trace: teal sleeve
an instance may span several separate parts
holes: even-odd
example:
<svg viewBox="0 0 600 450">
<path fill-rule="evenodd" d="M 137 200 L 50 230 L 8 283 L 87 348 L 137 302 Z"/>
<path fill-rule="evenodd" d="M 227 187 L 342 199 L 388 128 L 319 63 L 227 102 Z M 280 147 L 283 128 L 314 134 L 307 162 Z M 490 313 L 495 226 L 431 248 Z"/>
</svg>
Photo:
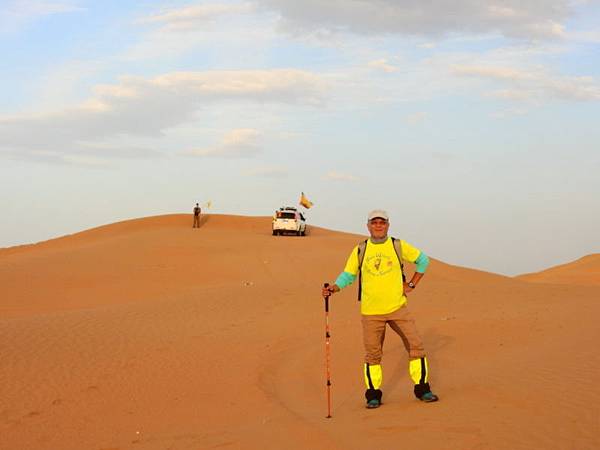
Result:
<svg viewBox="0 0 600 450">
<path fill-rule="evenodd" d="M 425 273 L 426 270 L 429 264 L 429 259 L 425 253 L 421 252 L 420 252 L 419 256 L 415 261 L 416 267 L 415 271 L 421 273 Z"/>
<path fill-rule="evenodd" d="M 357 276 L 344 271 L 338 277 L 335 282 L 336 285 L 341 289 L 342 289 L 351 284 L 355 281 L 356 277 Z"/>
</svg>

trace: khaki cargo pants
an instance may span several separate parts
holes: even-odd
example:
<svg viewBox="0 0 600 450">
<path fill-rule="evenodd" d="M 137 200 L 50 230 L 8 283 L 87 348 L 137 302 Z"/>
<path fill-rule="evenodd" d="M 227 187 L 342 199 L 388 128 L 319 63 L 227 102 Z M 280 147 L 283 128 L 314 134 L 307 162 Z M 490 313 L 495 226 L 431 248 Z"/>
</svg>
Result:
<svg viewBox="0 0 600 450">
<path fill-rule="evenodd" d="M 387 325 L 400 336 L 409 355 L 409 359 L 413 359 L 425 357 L 425 353 L 423 343 L 417 331 L 415 322 L 406 305 L 395 311 L 389 314 L 379 315 L 362 315 L 363 337 L 365 352 L 365 362 L 370 365 L 379 365 L 381 361 L 383 353 L 383 346 L 385 335 Z"/>
</svg>

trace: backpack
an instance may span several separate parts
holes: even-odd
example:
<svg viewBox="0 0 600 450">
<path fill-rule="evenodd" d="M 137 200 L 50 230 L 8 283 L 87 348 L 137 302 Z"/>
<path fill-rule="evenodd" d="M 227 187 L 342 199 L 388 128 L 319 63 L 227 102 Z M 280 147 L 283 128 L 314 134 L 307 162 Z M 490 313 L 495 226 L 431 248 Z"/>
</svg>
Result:
<svg viewBox="0 0 600 450">
<path fill-rule="evenodd" d="M 358 260 L 358 281 L 359 279 L 358 288 L 358 301 L 361 302 L 362 292 L 362 267 L 364 260 L 368 239 L 367 239 L 359 243 L 357 252 Z M 406 282 L 406 279 L 403 268 L 402 249 L 401 240 L 391 237 L 394 249 L 399 261 L 401 269 L 402 278 L 402 282 Z"/>
<path fill-rule="evenodd" d="M 195 207 L 194 210 L 194 215 L 199 215 L 201 211 L 201 208 L 199 207 Z"/>
</svg>

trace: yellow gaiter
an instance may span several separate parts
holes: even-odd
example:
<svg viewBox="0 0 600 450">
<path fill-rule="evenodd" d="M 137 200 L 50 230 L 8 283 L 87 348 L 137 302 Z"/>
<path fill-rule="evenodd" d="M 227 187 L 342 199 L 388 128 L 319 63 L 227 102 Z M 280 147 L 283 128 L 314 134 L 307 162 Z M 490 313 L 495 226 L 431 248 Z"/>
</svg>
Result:
<svg viewBox="0 0 600 450">
<path fill-rule="evenodd" d="M 428 382 L 428 367 L 426 357 L 415 359 L 410 360 L 409 365 L 409 373 L 411 378 L 415 384 L 422 384 Z"/>
<path fill-rule="evenodd" d="M 381 388 L 382 382 L 382 368 L 380 364 L 375 365 L 371 365 L 365 362 L 364 367 L 364 375 L 365 383 L 368 389 L 374 389 L 376 390 Z"/>
</svg>

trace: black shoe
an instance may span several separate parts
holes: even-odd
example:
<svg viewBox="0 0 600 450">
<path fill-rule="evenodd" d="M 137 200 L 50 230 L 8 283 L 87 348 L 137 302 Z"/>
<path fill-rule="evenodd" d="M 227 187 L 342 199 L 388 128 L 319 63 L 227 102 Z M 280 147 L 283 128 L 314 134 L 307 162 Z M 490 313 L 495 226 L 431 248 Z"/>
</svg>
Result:
<svg viewBox="0 0 600 450">
<path fill-rule="evenodd" d="M 382 401 L 382 391 L 378 389 L 367 389 L 365 393 L 365 397 L 367 402 L 367 408 L 377 408 L 381 405 Z"/>
<path fill-rule="evenodd" d="M 420 397 L 420 400 L 424 402 L 435 402 L 439 400 L 438 396 L 429 391 L 430 392 L 427 392 Z"/>
<path fill-rule="evenodd" d="M 380 400 L 379 400 L 375 398 L 370 400 L 369 400 L 366 405 L 366 408 L 370 409 L 374 409 L 379 407 L 381 404 Z"/>
</svg>

